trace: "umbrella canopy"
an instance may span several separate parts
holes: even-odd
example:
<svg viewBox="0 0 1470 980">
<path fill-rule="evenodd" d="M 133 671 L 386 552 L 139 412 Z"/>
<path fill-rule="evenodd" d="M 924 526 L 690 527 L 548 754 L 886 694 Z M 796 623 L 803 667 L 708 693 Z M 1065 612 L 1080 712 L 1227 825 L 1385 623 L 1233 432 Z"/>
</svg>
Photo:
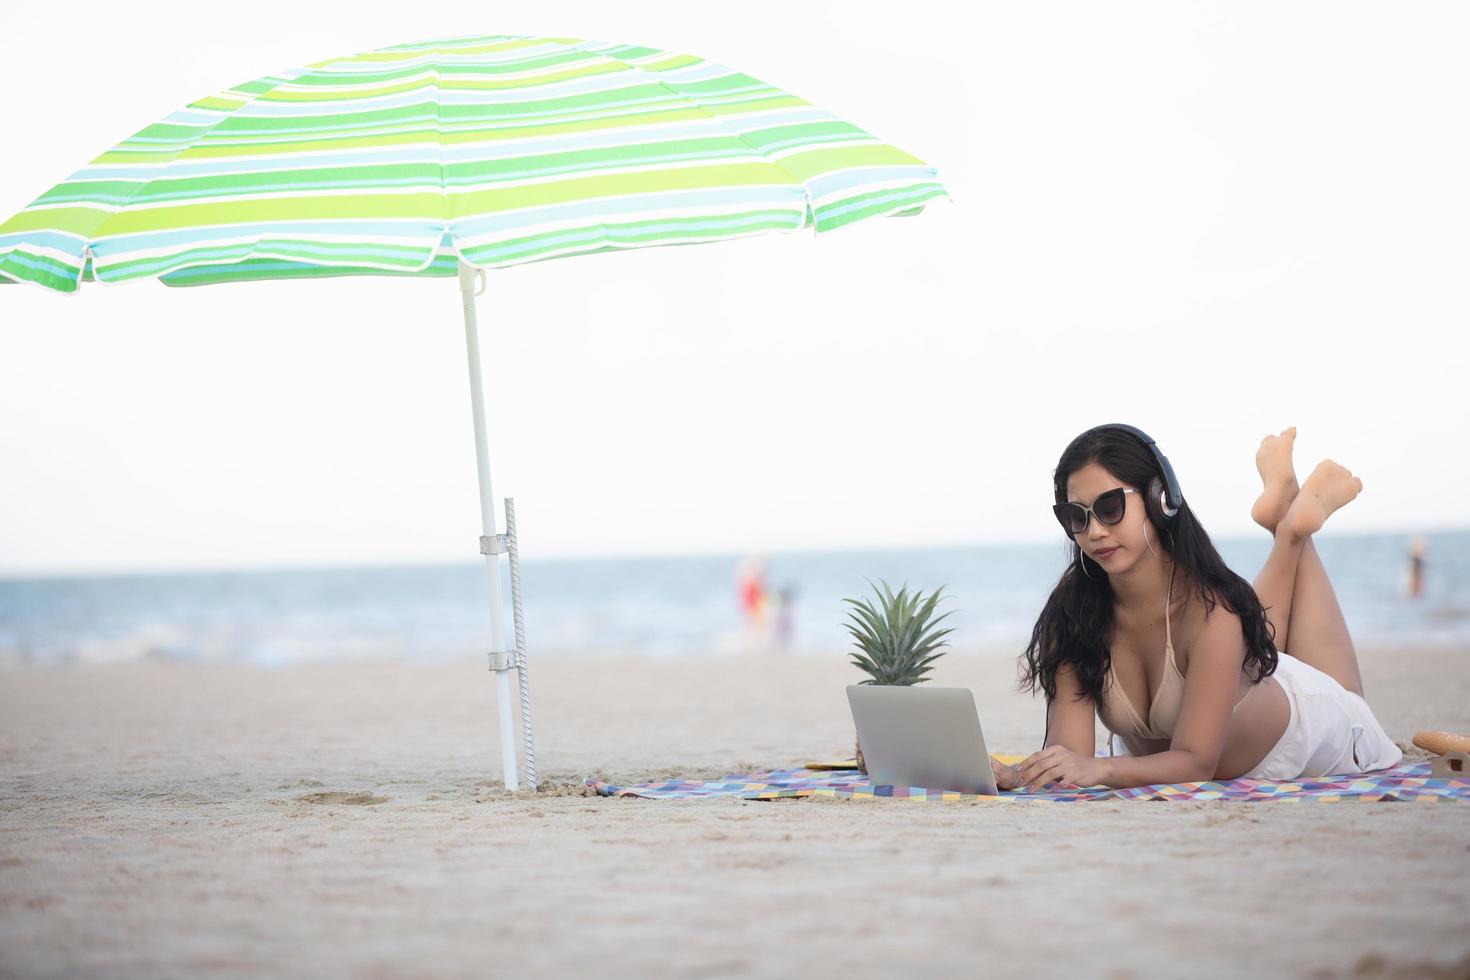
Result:
<svg viewBox="0 0 1470 980">
<path fill-rule="evenodd" d="M 822 233 L 871 216 L 914 213 L 945 192 L 933 168 L 844 121 L 764 82 L 697 57 L 644 47 L 560 38 L 483 36 L 401 45 L 274 74 L 196 101 L 109 150 L 0 226 L 0 281 L 25 281 L 69 293 L 83 280 L 114 282 L 153 277 L 178 287 L 241 280 L 370 274 L 454 276 L 460 264 L 487 269 L 610 249 L 690 243 L 810 228 Z"/>
</svg>

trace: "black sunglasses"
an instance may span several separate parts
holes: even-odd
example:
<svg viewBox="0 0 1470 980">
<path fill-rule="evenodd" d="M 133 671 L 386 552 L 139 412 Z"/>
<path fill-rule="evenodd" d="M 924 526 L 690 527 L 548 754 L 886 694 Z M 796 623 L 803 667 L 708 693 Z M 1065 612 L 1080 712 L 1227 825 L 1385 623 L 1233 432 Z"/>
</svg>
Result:
<svg viewBox="0 0 1470 980">
<path fill-rule="evenodd" d="M 1109 526 L 1118 524 L 1124 517 L 1126 506 L 1125 494 L 1138 492 L 1135 488 L 1123 487 L 1101 493 L 1089 507 L 1073 502 L 1055 504 L 1053 510 L 1057 519 L 1066 532 L 1073 535 L 1085 532 L 1092 517 L 1096 518 L 1101 525 Z"/>
</svg>

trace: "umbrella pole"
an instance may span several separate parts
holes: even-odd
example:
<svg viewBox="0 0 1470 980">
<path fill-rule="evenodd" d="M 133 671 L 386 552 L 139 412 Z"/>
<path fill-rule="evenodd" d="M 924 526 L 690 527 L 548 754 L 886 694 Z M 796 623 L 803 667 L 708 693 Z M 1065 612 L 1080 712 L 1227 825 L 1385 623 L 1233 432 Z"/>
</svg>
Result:
<svg viewBox="0 0 1470 980">
<path fill-rule="evenodd" d="M 495 511 L 488 457 L 475 301 L 477 272 L 461 260 L 457 266 L 463 305 L 475 439 L 478 483 L 482 523 L 481 552 L 484 556 L 490 605 L 492 650 L 489 656 L 491 670 L 495 673 L 498 699 L 499 733 L 504 784 L 511 792 L 519 789 L 511 694 L 510 671 L 516 669 L 515 652 L 505 643 L 505 627 L 500 576 L 500 554 L 507 549 L 502 535 L 497 535 Z"/>
</svg>

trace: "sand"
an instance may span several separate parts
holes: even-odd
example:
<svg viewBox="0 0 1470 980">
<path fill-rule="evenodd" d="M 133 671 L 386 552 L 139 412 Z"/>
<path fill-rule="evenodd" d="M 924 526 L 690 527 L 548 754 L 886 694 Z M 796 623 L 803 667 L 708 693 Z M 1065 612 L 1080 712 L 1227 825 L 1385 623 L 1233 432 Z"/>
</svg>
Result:
<svg viewBox="0 0 1470 980">
<path fill-rule="evenodd" d="M 1213 976 L 1240 971 L 1286 976 L 1470 976 L 1470 804 L 1099 803 L 1077 806 L 811 801 L 654 802 L 581 796 L 585 776 L 621 781 L 790 765 L 850 748 L 852 732 L 842 689 L 854 672 L 834 658 L 549 659 L 533 665 L 544 794 L 507 796 L 499 787 L 491 677 L 477 665 L 361 664 L 277 669 L 161 664 L 0 672 L 0 977 L 354 976 L 379 978 L 591 973 L 687 977 L 873 975 L 933 969 L 967 975 Z M 1368 700 L 1402 745 L 1419 727 L 1470 730 L 1470 651 L 1363 653 Z M 1040 738 L 1040 705 L 1015 692 L 1009 656 L 953 653 L 941 665 L 936 682 L 973 687 L 993 751 L 1028 751 Z"/>
</svg>

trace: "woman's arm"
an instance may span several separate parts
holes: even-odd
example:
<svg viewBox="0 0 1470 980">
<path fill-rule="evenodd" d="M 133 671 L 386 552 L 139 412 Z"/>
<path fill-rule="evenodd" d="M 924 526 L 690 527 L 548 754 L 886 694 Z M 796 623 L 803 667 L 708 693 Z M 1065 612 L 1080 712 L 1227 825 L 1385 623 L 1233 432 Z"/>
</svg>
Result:
<svg viewBox="0 0 1470 980">
<path fill-rule="evenodd" d="M 1047 704 L 1047 724 L 1043 751 L 1053 745 L 1090 758 L 1095 754 L 1095 699 L 1083 693 L 1073 667 L 1069 663 L 1058 666 L 1056 677 L 1056 697 Z M 1026 778 L 1017 766 L 1005 766 L 991 760 L 999 789 L 1014 789 L 1026 784 Z"/>
<path fill-rule="evenodd" d="M 1224 745 L 1245 655 L 1245 644 L 1238 617 L 1219 607 L 1208 617 L 1191 650 L 1181 709 L 1169 750 L 1145 756 L 1104 759 L 1103 785 L 1118 787 L 1212 780 Z"/>
<path fill-rule="evenodd" d="M 1096 737 L 1096 703 L 1092 697 L 1084 695 L 1072 664 L 1063 664 L 1058 667 L 1056 675 L 1056 698 L 1047 705 L 1047 727 L 1044 746 L 1060 745 L 1080 754 L 1091 756 L 1095 753 Z"/>
</svg>

